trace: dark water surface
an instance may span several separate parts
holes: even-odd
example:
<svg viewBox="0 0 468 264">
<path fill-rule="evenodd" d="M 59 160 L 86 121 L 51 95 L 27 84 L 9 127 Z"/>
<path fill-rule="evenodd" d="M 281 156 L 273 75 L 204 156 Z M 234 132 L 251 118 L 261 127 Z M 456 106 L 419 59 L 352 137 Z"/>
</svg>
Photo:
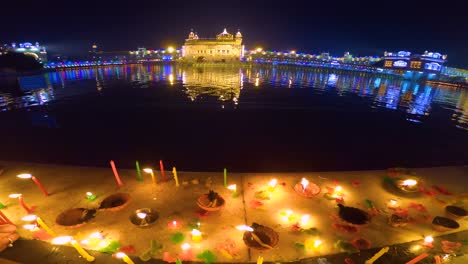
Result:
<svg viewBox="0 0 468 264">
<path fill-rule="evenodd" d="M 308 69 L 240 68 L 236 66 L 194 68 L 185 68 L 168 65 L 134 65 L 129 66 L 59 71 L 45 74 L 49 87 L 29 92 L 10 90 L 0 93 L 0 132 L 1 144 L 0 159 L 98 166 L 107 166 L 110 159 L 114 159 L 119 167 L 132 168 L 136 159 L 145 164 L 156 163 L 163 158 L 168 169 L 174 165 L 180 170 L 194 170 L 221 171 L 224 166 L 233 171 L 280 171 L 377 169 L 393 166 L 431 166 L 468 164 L 468 91 L 433 87 L 423 84 L 369 74 Z"/>
</svg>

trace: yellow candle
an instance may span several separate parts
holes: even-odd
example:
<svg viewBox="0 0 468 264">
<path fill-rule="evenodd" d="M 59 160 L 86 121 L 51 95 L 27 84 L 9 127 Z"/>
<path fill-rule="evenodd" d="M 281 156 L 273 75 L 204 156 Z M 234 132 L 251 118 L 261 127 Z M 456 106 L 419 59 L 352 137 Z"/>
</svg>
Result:
<svg viewBox="0 0 468 264">
<path fill-rule="evenodd" d="M 37 217 L 36 220 L 40 227 L 44 229 L 48 234 L 54 237 L 56 237 L 57 236 L 55 232 L 50 229 L 43 221 L 40 217 Z"/>
<path fill-rule="evenodd" d="M 176 187 L 179 187 L 178 177 L 177 175 L 176 166 L 175 168 L 174 166 L 172 171 L 174 176 L 174 179 L 176 183 Z"/>
<path fill-rule="evenodd" d="M 192 241 L 195 242 L 200 242 L 202 239 L 202 235 L 200 231 L 196 229 L 193 229 L 191 233 L 192 235 Z"/>
<path fill-rule="evenodd" d="M 93 262 L 95 259 L 96 258 L 92 256 L 85 251 L 79 244 L 76 240 L 73 240 L 70 242 L 72 246 L 76 249 L 79 254 L 89 262 Z"/>
<path fill-rule="evenodd" d="M 256 263 L 259 264 L 263 264 L 263 257 L 261 256 L 259 256 Z"/>
<path fill-rule="evenodd" d="M 119 252 L 116 254 L 117 258 L 121 258 L 123 261 L 124 262 L 128 264 L 134 264 L 134 263 L 126 254 L 122 252 Z"/>
<path fill-rule="evenodd" d="M 383 248 L 372 257 L 369 260 L 365 261 L 365 264 L 372 264 L 379 258 L 384 254 L 389 251 L 389 247 L 385 247 Z"/>
</svg>

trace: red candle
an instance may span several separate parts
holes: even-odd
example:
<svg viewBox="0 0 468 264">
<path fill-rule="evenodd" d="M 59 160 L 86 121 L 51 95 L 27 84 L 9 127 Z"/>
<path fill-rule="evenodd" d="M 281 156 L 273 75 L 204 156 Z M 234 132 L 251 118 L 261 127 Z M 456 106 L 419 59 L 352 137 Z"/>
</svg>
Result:
<svg viewBox="0 0 468 264">
<path fill-rule="evenodd" d="M 0 219 L 3 219 L 3 222 L 14 225 L 3 213 L 0 209 Z"/>
<path fill-rule="evenodd" d="M 164 182 L 166 181 L 165 177 L 165 173 L 164 169 L 163 162 L 164 161 L 160 160 L 160 168 L 162 177 L 162 181 Z"/>
<path fill-rule="evenodd" d="M 22 196 L 19 196 L 19 199 L 18 197 L 20 205 L 25 209 L 28 214 L 32 213 L 33 211 L 33 209 L 28 207 L 24 202 L 24 200 Z"/>
<path fill-rule="evenodd" d="M 32 179 L 35 183 L 42 191 L 46 197 L 49 196 L 49 195 L 45 188 L 44 187 L 35 176 L 33 176 L 30 174 L 21 174 L 17 175 L 18 178 L 27 179 Z"/>
<path fill-rule="evenodd" d="M 111 166 L 115 177 L 118 185 L 120 188 L 123 184 L 118 174 L 117 170 L 115 166 L 115 164 L 113 160 L 111 160 L 110 163 Z"/>
</svg>

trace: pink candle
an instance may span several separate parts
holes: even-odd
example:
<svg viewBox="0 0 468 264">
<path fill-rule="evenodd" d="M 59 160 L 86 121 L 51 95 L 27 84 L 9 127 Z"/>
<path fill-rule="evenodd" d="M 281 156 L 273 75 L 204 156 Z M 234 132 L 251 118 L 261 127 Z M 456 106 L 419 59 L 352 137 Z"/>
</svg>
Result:
<svg viewBox="0 0 468 264">
<path fill-rule="evenodd" d="M 406 263 L 407 264 L 414 264 L 420 261 L 428 256 L 428 253 L 425 252 L 415 258 Z"/>
<path fill-rule="evenodd" d="M 4 220 L 3 221 L 9 224 L 15 225 L 8 219 L 9 218 L 5 216 L 1 210 L 0 211 L 0 218 Z"/>
<path fill-rule="evenodd" d="M 49 196 L 49 195 L 45 188 L 44 187 L 35 176 L 32 176 L 31 178 L 35 183 L 42 191 L 46 197 Z"/>
<path fill-rule="evenodd" d="M 18 197 L 20 205 L 25 209 L 28 214 L 32 213 L 33 211 L 33 209 L 28 207 L 24 202 L 24 200 L 22 196 L 19 196 L 19 199 Z"/>
<path fill-rule="evenodd" d="M 111 166 L 115 177 L 118 185 L 120 188 L 123 184 L 118 174 L 117 170 L 115 166 L 115 164 L 113 160 L 111 160 L 110 163 Z"/>
<path fill-rule="evenodd" d="M 160 168 L 162 177 L 162 181 L 164 182 L 166 181 L 164 168 L 163 163 L 162 159 L 161 161 L 160 159 Z"/>
</svg>

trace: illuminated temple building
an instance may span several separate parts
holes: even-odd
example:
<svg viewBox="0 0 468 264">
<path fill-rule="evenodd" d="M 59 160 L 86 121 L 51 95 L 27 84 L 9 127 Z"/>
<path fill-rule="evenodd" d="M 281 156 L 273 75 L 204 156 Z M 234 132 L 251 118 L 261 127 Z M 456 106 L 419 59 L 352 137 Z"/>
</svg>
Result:
<svg viewBox="0 0 468 264">
<path fill-rule="evenodd" d="M 446 62 L 447 55 L 443 55 L 439 53 L 435 52 L 429 52 L 427 51 L 422 54 L 411 54 L 411 52 L 405 51 L 400 51 L 396 53 L 385 52 L 383 60 L 384 60 L 384 68 L 394 70 L 399 73 L 414 75 L 429 74 L 429 76 L 433 76 L 438 74 L 441 72 L 443 64 Z"/>
<path fill-rule="evenodd" d="M 11 43 L 11 45 L 6 44 L 4 45 L 3 46 L 1 50 L 4 52 L 9 52 L 22 53 L 26 55 L 34 57 L 35 59 L 41 63 L 43 63 L 47 62 L 47 56 L 46 47 L 42 46 L 37 42 L 34 44 L 27 42 L 23 43 L 21 43 L 17 45 L 16 43 Z"/>
<path fill-rule="evenodd" d="M 235 36 L 229 33 L 224 28 L 224 31 L 216 36 L 216 38 L 199 38 L 197 34 L 191 31 L 188 37 L 185 41 L 185 44 L 182 48 L 182 55 L 185 60 L 200 62 L 231 62 L 238 61 L 244 56 L 244 47 L 242 44 L 242 34 L 238 31 Z"/>
</svg>

